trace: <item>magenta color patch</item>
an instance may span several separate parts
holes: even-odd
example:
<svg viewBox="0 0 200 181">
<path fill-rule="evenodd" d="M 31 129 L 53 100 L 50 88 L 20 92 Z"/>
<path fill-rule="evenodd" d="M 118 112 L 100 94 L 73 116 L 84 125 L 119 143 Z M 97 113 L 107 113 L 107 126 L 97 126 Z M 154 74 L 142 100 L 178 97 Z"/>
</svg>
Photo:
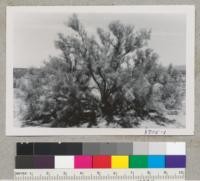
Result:
<svg viewBox="0 0 200 181">
<path fill-rule="evenodd" d="M 75 168 L 92 168 L 92 156 L 75 156 L 75 161 L 74 159 L 75 164 L 74 162 Z"/>
</svg>

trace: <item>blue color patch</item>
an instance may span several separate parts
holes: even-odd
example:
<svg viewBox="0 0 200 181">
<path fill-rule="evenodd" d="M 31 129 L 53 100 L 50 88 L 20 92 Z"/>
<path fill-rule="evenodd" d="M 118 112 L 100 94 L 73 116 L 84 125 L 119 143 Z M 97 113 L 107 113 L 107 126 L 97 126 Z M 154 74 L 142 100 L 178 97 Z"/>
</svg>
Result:
<svg viewBox="0 0 200 181">
<path fill-rule="evenodd" d="M 148 158 L 148 168 L 165 168 L 165 156 L 163 155 L 149 155 Z"/>
</svg>

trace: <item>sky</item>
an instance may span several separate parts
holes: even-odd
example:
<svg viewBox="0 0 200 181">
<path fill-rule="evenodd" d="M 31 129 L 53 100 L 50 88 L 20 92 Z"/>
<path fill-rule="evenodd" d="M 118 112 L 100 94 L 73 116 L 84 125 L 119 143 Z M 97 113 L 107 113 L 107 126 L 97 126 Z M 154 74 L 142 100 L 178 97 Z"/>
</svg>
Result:
<svg viewBox="0 0 200 181">
<path fill-rule="evenodd" d="M 125 24 L 133 25 L 137 30 L 144 28 L 152 30 L 151 39 L 148 46 L 159 54 L 159 62 L 164 65 L 168 66 L 171 63 L 175 65 L 185 65 L 186 39 L 186 19 L 184 14 L 150 14 L 146 13 L 140 14 L 129 13 L 122 14 L 118 13 L 113 14 L 83 13 L 76 13 L 86 30 L 92 35 L 96 35 L 97 26 L 106 29 L 111 21 L 118 20 Z M 64 24 L 72 14 L 67 12 L 43 12 L 41 11 L 37 13 L 33 12 L 29 12 L 18 12 L 12 19 L 12 27 L 13 40 L 12 38 L 13 47 L 14 67 L 38 67 L 42 66 L 44 61 L 48 61 L 48 56 L 56 56 L 60 54 L 60 51 L 55 48 L 54 43 L 57 38 L 59 33 L 69 34 L 70 32 L 68 28 Z"/>
</svg>

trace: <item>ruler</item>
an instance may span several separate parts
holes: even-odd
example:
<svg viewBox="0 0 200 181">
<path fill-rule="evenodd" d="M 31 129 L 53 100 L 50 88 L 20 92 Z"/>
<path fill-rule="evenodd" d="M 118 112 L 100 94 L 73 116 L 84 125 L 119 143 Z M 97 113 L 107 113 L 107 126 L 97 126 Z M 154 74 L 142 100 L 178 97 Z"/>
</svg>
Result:
<svg viewBox="0 0 200 181">
<path fill-rule="evenodd" d="M 14 180 L 21 181 L 33 181 L 44 180 L 48 181 L 50 180 L 55 181 L 53 180 L 64 181 L 64 180 L 71 181 L 173 181 L 171 180 L 178 181 L 184 181 L 185 179 L 185 169 L 180 168 L 178 169 L 172 168 L 174 169 L 15 169 L 14 172 Z"/>
</svg>

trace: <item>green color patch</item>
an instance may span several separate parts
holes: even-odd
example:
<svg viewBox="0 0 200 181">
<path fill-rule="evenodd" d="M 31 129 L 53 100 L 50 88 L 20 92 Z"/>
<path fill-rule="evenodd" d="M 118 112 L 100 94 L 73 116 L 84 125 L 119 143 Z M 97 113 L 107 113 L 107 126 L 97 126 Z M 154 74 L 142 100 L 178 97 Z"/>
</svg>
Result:
<svg viewBox="0 0 200 181">
<path fill-rule="evenodd" d="M 130 155 L 129 158 L 129 168 L 148 168 L 148 156 L 146 155 Z"/>
</svg>

